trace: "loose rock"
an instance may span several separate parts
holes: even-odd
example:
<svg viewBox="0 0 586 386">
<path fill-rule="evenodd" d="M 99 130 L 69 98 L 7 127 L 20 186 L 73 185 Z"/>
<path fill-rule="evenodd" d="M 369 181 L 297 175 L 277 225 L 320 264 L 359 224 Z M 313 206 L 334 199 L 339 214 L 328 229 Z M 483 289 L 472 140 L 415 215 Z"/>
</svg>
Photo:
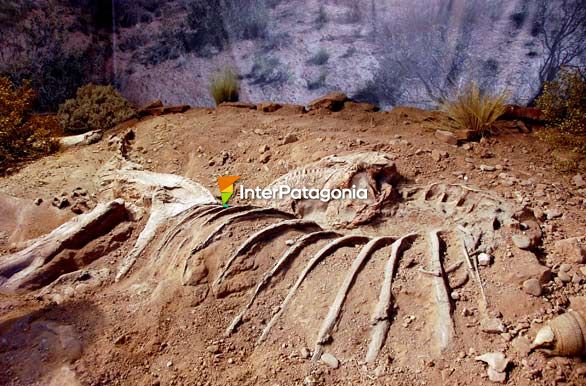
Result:
<svg viewBox="0 0 586 386">
<path fill-rule="evenodd" d="M 321 357 L 321 361 L 328 366 L 335 369 L 339 367 L 339 360 L 333 355 L 329 353 L 324 353 Z"/>
<path fill-rule="evenodd" d="M 288 144 L 293 143 L 298 141 L 298 137 L 294 134 L 292 133 L 290 133 L 286 135 L 283 141 L 283 144 Z"/>
<path fill-rule="evenodd" d="M 516 247 L 520 249 L 526 250 L 530 249 L 534 246 L 532 241 L 531 238 L 525 235 L 512 235 L 512 240 Z"/>
<path fill-rule="evenodd" d="M 478 256 L 478 262 L 480 266 L 489 266 L 492 262 L 492 256 L 486 253 L 480 253 Z"/>
<path fill-rule="evenodd" d="M 453 133 L 449 131 L 443 130 L 437 130 L 435 133 L 435 137 L 439 139 L 443 142 L 452 145 L 457 145 L 458 141 L 458 140 L 457 136 Z"/>
<path fill-rule="evenodd" d="M 509 361 L 503 353 L 497 352 L 491 352 L 493 353 L 488 353 L 475 357 L 475 360 L 482 361 L 488 364 L 488 368 L 487 373 L 490 380 L 494 382 L 504 383 L 506 380 L 506 369 L 509 363 Z"/>
<path fill-rule="evenodd" d="M 542 293 L 542 288 L 540 283 L 538 279 L 533 278 L 526 280 L 523 284 L 523 290 L 528 294 L 537 297 L 541 295 Z"/>
<path fill-rule="evenodd" d="M 586 248 L 585 241 L 586 241 L 584 237 L 574 237 L 566 239 L 557 241 L 554 244 L 554 249 L 557 254 L 566 259 L 568 262 L 581 264 L 586 263 Z"/>
</svg>

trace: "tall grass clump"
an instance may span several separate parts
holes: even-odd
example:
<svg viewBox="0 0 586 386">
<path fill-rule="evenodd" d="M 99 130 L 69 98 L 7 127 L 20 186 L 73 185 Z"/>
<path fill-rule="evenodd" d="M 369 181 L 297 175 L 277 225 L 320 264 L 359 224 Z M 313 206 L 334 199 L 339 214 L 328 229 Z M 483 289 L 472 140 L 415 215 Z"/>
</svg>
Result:
<svg viewBox="0 0 586 386">
<path fill-rule="evenodd" d="M 210 93 L 216 104 L 218 105 L 224 102 L 236 102 L 239 98 L 239 92 L 240 86 L 238 77 L 235 72 L 228 68 L 225 68 L 214 75 L 211 80 L 210 87 Z"/>
<path fill-rule="evenodd" d="M 444 100 L 440 102 L 440 107 L 455 123 L 458 128 L 464 130 L 470 130 L 479 134 L 484 134 L 490 132 L 494 123 L 506 110 L 506 104 L 507 94 L 503 92 L 494 95 L 481 91 L 475 82 L 471 82 L 461 90 L 452 98 Z"/>
</svg>

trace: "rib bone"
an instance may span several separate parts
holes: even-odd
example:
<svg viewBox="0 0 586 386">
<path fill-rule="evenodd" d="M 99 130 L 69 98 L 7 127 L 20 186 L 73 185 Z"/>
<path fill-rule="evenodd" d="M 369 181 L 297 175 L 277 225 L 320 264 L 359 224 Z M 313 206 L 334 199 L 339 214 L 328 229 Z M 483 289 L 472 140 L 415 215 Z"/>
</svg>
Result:
<svg viewBox="0 0 586 386">
<path fill-rule="evenodd" d="M 319 229 L 321 228 L 314 222 L 309 220 L 296 219 L 292 220 L 288 220 L 273 224 L 262 229 L 250 236 L 232 255 L 228 260 L 216 279 L 213 286 L 217 286 L 221 284 L 225 278 L 231 266 L 237 258 L 248 251 L 255 244 L 264 239 L 268 236 L 276 233 L 291 229 L 300 228 L 302 229 L 311 227 Z"/>
<path fill-rule="evenodd" d="M 228 336 L 233 333 L 236 328 L 242 321 L 245 314 L 252 305 L 261 291 L 278 272 L 288 263 L 290 259 L 294 259 L 301 251 L 304 248 L 316 240 L 325 239 L 340 235 L 333 231 L 320 231 L 316 232 L 310 233 L 298 239 L 281 257 L 273 266 L 271 270 L 265 273 L 256 287 L 253 294 L 248 302 L 237 316 L 233 320 L 229 327 L 226 330 L 225 335 Z"/>
<path fill-rule="evenodd" d="M 451 304 L 445 280 L 445 275 L 441 261 L 440 253 L 439 230 L 434 230 L 429 233 L 430 251 L 430 270 L 441 273 L 441 277 L 432 277 L 434 292 L 437 308 L 437 332 L 439 343 L 439 347 L 441 352 L 445 351 L 451 343 L 454 332 L 454 328 L 453 321 L 451 317 Z"/>
<path fill-rule="evenodd" d="M 353 262 L 339 288 L 334 301 L 331 305 L 318 334 L 312 359 L 314 362 L 320 359 L 323 352 L 323 347 L 331 333 L 334 326 L 338 320 L 346 297 L 355 279 L 358 272 L 362 267 L 367 258 L 376 250 L 389 244 L 395 239 L 391 237 L 379 237 L 371 240 L 363 247 L 358 255 Z"/>
<path fill-rule="evenodd" d="M 260 216 L 269 216 L 285 218 L 295 218 L 292 214 L 272 208 L 256 208 L 258 209 L 253 209 L 240 213 L 231 216 L 213 230 L 206 239 L 194 247 L 190 255 L 192 255 L 202 250 L 211 244 L 215 238 L 217 236 L 228 226 L 238 222 L 256 218 Z"/>
<path fill-rule="evenodd" d="M 202 223 L 202 227 L 208 225 L 220 218 L 226 216 L 247 211 L 253 209 L 259 208 L 254 206 L 248 205 L 244 205 L 242 206 L 237 206 L 226 208 L 222 207 L 221 206 L 222 210 L 216 213 L 215 213 Z"/>
<path fill-rule="evenodd" d="M 390 325 L 390 311 L 392 307 L 392 284 L 403 242 L 408 239 L 415 237 L 415 234 L 409 234 L 395 241 L 391 247 L 391 254 L 385 267 L 384 277 L 378 301 L 373 313 L 371 322 L 373 326 L 371 332 L 370 341 L 365 361 L 371 364 L 377 357 L 384 344 Z"/>
<path fill-rule="evenodd" d="M 278 310 L 273 316 L 263 331 L 257 342 L 258 345 L 265 340 L 271 329 L 284 311 L 291 300 L 294 296 L 308 274 L 320 261 L 335 250 L 341 247 L 351 245 L 358 243 L 363 243 L 367 241 L 369 237 L 358 235 L 348 235 L 336 239 L 329 243 L 314 255 L 305 268 L 300 274 L 294 284 L 290 289 L 286 297 L 283 301 Z"/>
</svg>

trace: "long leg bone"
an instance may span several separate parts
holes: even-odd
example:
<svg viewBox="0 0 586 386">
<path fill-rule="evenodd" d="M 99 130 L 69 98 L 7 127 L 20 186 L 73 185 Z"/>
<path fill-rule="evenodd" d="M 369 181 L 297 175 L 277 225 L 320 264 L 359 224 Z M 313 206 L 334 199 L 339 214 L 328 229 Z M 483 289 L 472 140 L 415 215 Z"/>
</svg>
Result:
<svg viewBox="0 0 586 386">
<path fill-rule="evenodd" d="M 429 233 L 430 251 L 430 270 L 434 272 L 440 272 L 442 277 L 432 277 L 434 290 L 434 295 L 437 307 L 437 332 L 439 343 L 439 347 L 441 352 L 445 351 L 450 344 L 454 335 L 454 328 L 453 321 L 451 317 L 451 304 L 445 279 L 445 274 L 442 266 L 440 254 L 439 230 L 434 230 Z"/>
<path fill-rule="evenodd" d="M 392 284 L 403 242 L 408 239 L 414 238 L 416 234 L 409 234 L 397 240 L 392 244 L 390 257 L 387 262 L 384 273 L 384 277 L 378 301 L 373 313 L 371 321 L 372 325 L 370 341 L 365 359 L 366 363 L 372 363 L 377 357 L 384 344 L 390 325 L 390 311 L 392 308 Z"/>
<path fill-rule="evenodd" d="M 58 274 L 62 269 L 67 269 L 70 264 L 64 260 L 60 263 L 55 261 L 61 251 L 68 249 L 76 250 L 81 248 L 89 242 L 111 231 L 114 227 L 128 219 L 128 213 L 123 200 L 118 199 L 105 204 L 101 204 L 91 211 L 65 223 L 48 234 L 39 238 L 29 247 L 12 255 L 2 256 L 0 260 L 0 289 L 13 292 L 28 286 L 33 286 L 49 284 L 45 281 L 52 279 L 54 274 Z"/>
<path fill-rule="evenodd" d="M 345 300 L 350 289 L 355 280 L 357 274 L 365 262 L 376 249 L 383 247 L 391 243 L 395 239 L 391 237 L 379 237 L 371 240 L 363 247 L 358 255 L 353 262 L 337 292 L 334 302 L 332 303 L 319 331 L 312 360 L 316 361 L 320 359 L 323 352 L 323 346 L 328 340 L 334 326 L 337 322 Z"/>
<path fill-rule="evenodd" d="M 253 294 L 247 303 L 238 315 L 233 320 L 229 327 L 226 330 L 225 335 L 228 336 L 232 334 L 236 328 L 242 321 L 242 319 L 247 311 L 253 304 L 259 294 L 269 282 L 273 276 L 277 274 L 289 261 L 290 259 L 294 259 L 306 246 L 317 240 L 340 236 L 339 234 L 333 231 L 320 231 L 316 232 L 310 233 L 298 239 L 281 257 L 273 266 L 269 272 L 265 273 L 256 287 Z"/>
<path fill-rule="evenodd" d="M 292 220 L 288 220 L 273 224 L 262 229 L 250 236 L 230 257 L 214 282 L 214 286 L 220 285 L 225 278 L 230 268 L 235 260 L 250 249 L 255 244 L 264 239 L 268 236 L 276 233 L 291 229 L 302 228 L 300 229 L 309 228 L 313 228 L 320 229 L 319 225 L 312 221 L 299 219 Z"/>
<path fill-rule="evenodd" d="M 322 259 L 340 247 L 352 245 L 359 243 L 363 243 L 367 241 L 369 237 L 358 235 L 348 235 L 336 239 L 329 243 L 314 255 L 305 268 L 300 274 L 294 284 L 290 289 L 286 297 L 281 304 L 277 312 L 273 316 L 263 331 L 256 344 L 262 343 L 268 335 L 270 331 L 286 308 L 289 303 L 292 299 L 308 274 Z"/>
</svg>

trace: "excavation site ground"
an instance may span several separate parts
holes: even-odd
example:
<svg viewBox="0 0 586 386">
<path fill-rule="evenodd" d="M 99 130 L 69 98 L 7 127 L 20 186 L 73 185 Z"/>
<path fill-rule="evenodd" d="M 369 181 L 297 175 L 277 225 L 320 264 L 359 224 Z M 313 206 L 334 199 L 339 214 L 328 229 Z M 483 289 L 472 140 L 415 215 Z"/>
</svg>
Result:
<svg viewBox="0 0 586 386">
<path fill-rule="evenodd" d="M 560 172 L 555 163 L 564 157 L 534 135 L 538 126 L 522 117 L 500 120 L 493 135 L 474 140 L 452 137 L 446 114 L 401 106 L 387 112 L 374 112 L 368 105 L 346 101 L 340 107 L 325 103 L 307 112 L 300 106 L 225 104 L 215 109 L 197 108 L 127 121 L 97 138 L 23 165 L 0 178 L 0 384 L 15 385 L 488 385 L 496 382 L 517 385 L 575 385 L 586 384 L 585 335 L 580 325 L 586 318 L 586 184 L 580 174 Z M 285 184 L 292 187 L 338 188 L 359 187 L 369 190 L 368 200 L 244 200 L 234 195 L 226 208 L 221 205 L 217 176 L 240 176 L 234 186 L 263 187 Z M 541 344 L 549 337 L 537 333 L 550 323 L 556 336 L 555 347 Z"/>
</svg>

